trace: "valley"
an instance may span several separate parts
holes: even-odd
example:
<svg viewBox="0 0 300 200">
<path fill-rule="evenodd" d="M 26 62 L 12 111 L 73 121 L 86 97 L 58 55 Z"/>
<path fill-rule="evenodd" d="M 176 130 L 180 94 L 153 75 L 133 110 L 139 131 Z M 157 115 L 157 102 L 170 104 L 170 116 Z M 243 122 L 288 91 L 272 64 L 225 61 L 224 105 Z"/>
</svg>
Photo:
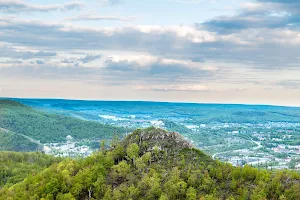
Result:
<svg viewBox="0 0 300 200">
<path fill-rule="evenodd" d="M 108 126 L 120 127 L 123 131 L 122 135 L 130 133 L 133 129 L 154 126 L 181 133 L 186 139 L 190 141 L 196 146 L 214 158 L 224 162 L 228 162 L 235 166 L 239 166 L 250 165 L 255 167 L 273 170 L 278 169 L 292 169 L 299 170 L 300 166 L 300 108 L 265 106 L 239 105 L 199 104 L 170 103 L 148 102 L 116 102 L 94 101 L 50 100 L 22 99 L 14 99 L 22 103 L 44 112 L 71 117 L 83 121 L 99 122 Z M 45 152 L 57 156 L 87 156 L 99 148 L 99 140 L 106 139 L 108 143 L 113 137 L 90 137 L 82 138 L 70 133 L 58 141 L 49 141 L 43 143 Z M 67 141 L 66 136 L 72 137 L 72 141 Z"/>
</svg>

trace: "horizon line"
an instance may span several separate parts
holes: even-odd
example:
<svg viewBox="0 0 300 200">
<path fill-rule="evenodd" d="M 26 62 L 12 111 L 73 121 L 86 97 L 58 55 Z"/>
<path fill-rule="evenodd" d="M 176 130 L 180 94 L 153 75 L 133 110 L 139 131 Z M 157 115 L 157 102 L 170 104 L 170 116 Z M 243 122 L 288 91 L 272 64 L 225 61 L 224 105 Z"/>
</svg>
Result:
<svg viewBox="0 0 300 200">
<path fill-rule="evenodd" d="M 234 105 L 253 106 L 261 106 L 280 107 L 299 108 L 300 108 L 300 105 L 286 105 L 274 104 L 270 104 L 260 103 L 262 104 L 256 103 L 258 104 L 252 103 L 230 103 L 210 102 L 191 102 L 171 101 L 166 101 L 146 100 L 118 100 L 90 99 L 82 99 L 62 98 L 58 98 L 52 97 L 54 98 L 46 97 L 48 98 L 42 97 L 0 97 L 0 99 L 18 99 L 37 100 L 56 100 L 75 101 L 88 101 L 107 102 L 139 102 L 158 103 L 183 104 L 196 104 L 215 105 Z"/>
</svg>

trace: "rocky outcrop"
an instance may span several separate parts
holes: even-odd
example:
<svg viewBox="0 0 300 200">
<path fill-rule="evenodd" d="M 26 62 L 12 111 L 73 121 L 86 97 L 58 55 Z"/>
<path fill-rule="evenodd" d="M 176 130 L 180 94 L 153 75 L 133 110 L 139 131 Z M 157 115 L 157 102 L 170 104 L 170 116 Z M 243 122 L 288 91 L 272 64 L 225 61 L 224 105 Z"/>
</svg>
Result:
<svg viewBox="0 0 300 200">
<path fill-rule="evenodd" d="M 143 151 L 151 151 L 155 148 L 169 152 L 178 152 L 184 149 L 188 149 L 195 148 L 193 144 L 187 140 L 181 135 L 179 133 L 173 132 L 169 132 L 159 128 L 149 127 L 151 128 L 143 129 L 139 129 L 135 131 L 124 139 L 123 142 L 126 146 L 131 143 L 135 143 L 139 144 L 139 145 Z"/>
</svg>

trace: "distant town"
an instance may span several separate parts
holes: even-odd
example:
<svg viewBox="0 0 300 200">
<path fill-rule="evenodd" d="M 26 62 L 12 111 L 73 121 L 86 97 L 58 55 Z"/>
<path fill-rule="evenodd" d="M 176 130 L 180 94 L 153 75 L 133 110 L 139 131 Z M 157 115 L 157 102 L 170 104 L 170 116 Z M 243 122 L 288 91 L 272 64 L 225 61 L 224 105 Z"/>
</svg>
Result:
<svg viewBox="0 0 300 200">
<path fill-rule="evenodd" d="M 300 130 L 300 123 L 270 122 L 265 124 L 236 123 L 202 124 L 183 123 L 179 125 L 191 131 L 182 134 L 195 145 L 210 155 L 215 159 L 230 163 L 235 166 L 239 166 L 250 165 L 259 168 L 263 168 L 272 170 L 279 169 L 291 169 L 300 170 L 300 144 L 292 144 L 292 140 L 295 135 L 299 134 Z M 82 146 L 82 141 L 77 141 L 70 135 L 66 138 L 66 142 L 44 144 L 43 152 L 49 154 L 66 157 L 86 157 L 97 149 L 91 147 L 87 144 Z M 112 116 L 106 116 L 100 115 L 100 121 L 108 124 L 134 128 L 139 127 L 143 128 L 151 126 L 163 128 L 167 128 L 163 120 L 154 120 L 146 116 L 145 119 L 138 119 L 133 115 L 126 118 L 120 118 Z"/>
<path fill-rule="evenodd" d="M 62 100 L 55 100 L 19 99 L 20 102 L 48 112 L 57 113 L 74 117 L 84 120 L 96 121 L 101 123 L 125 128 L 128 133 L 137 128 L 144 128 L 152 126 L 163 128 L 172 131 L 179 132 L 196 146 L 211 156 L 215 159 L 230 163 L 235 166 L 239 166 L 250 165 L 259 168 L 274 170 L 279 169 L 289 169 L 300 170 L 300 108 L 268 106 L 242 105 L 202 104 L 169 103 L 157 102 L 121 102 Z M 48 154 L 59 156 L 84 157 L 99 149 L 99 141 L 79 140 L 71 133 L 66 139 L 57 143 L 50 143 L 44 144 L 43 151 Z"/>
</svg>

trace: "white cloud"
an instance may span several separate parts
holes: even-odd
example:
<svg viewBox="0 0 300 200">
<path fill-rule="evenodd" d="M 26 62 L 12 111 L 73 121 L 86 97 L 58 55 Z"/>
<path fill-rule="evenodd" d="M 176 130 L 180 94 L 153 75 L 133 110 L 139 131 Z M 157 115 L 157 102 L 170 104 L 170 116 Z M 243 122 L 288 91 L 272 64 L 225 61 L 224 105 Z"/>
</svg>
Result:
<svg viewBox="0 0 300 200">
<path fill-rule="evenodd" d="M 0 0 L 0 10 L 1 12 L 12 13 L 31 12 L 46 12 L 58 10 L 63 11 L 67 11 L 77 9 L 81 9 L 84 7 L 84 3 L 79 1 L 72 1 L 67 3 L 61 4 L 56 4 L 42 5 L 27 3 L 25 1 L 21 0 Z"/>
<path fill-rule="evenodd" d="M 184 84 L 186 85 L 176 85 L 156 86 L 138 86 L 132 87 L 136 90 L 143 90 L 160 91 L 164 92 L 179 91 L 198 92 L 213 92 L 217 91 L 217 89 L 211 88 L 205 85 L 190 85 Z"/>
<path fill-rule="evenodd" d="M 3 23 L 0 26 L 1 37 L 2 41 L 13 45 L 24 46 L 28 48 L 34 48 L 46 50 L 49 49 L 57 51 L 107 51 L 107 50 L 119 52 L 130 51 L 143 53 L 172 60 L 185 60 L 236 63 L 244 64 L 251 63 L 252 67 L 275 68 L 287 68 L 298 63 L 298 49 L 300 31 L 287 29 L 273 29 L 269 28 L 245 29 L 240 30 L 233 33 L 225 34 L 216 33 L 203 30 L 199 30 L 195 27 L 183 26 L 140 26 L 108 27 L 93 27 L 76 26 L 60 23 L 48 23 L 37 21 L 25 20 L 21 20 L 10 18 L 2 18 Z M 280 44 L 280 48 L 276 47 Z"/>
<path fill-rule="evenodd" d="M 113 5 L 118 4 L 125 1 L 126 0 L 95 0 L 102 5 Z"/>
<path fill-rule="evenodd" d="M 137 76 L 142 77 L 150 77 L 154 74 L 157 78 L 162 77 L 168 77 L 168 79 L 173 79 L 176 77 L 186 76 L 190 77 L 191 81 L 198 78 L 206 76 L 208 78 L 212 76 L 216 72 L 220 70 L 217 67 L 206 64 L 202 62 L 195 62 L 188 60 L 180 60 L 170 59 L 152 56 L 144 56 L 146 55 L 139 56 L 127 56 L 126 57 L 120 56 L 114 56 L 110 58 L 106 61 L 106 65 L 105 69 L 111 71 L 122 72 L 127 75 L 131 77 Z"/>
<path fill-rule="evenodd" d="M 102 21 L 106 20 L 111 21 L 132 21 L 136 19 L 133 17 L 127 17 L 111 16 L 107 16 L 91 15 L 81 15 L 76 17 L 75 17 L 67 19 L 67 20 L 74 21 Z"/>
<path fill-rule="evenodd" d="M 169 0 L 173 2 L 174 2 L 174 1 L 178 3 L 193 4 L 208 3 L 215 3 L 219 0 Z"/>
<path fill-rule="evenodd" d="M 91 54 L 87 55 L 84 57 L 79 59 L 79 61 L 81 61 L 83 63 L 87 63 L 92 62 L 101 58 L 101 54 L 95 55 L 89 55 Z"/>
<path fill-rule="evenodd" d="M 0 43 L 0 57 L 5 58 L 14 58 L 26 60 L 26 59 L 37 58 L 55 57 L 57 54 L 57 53 L 52 51 L 34 50 L 27 48 L 21 47 L 23 48 L 17 47 L 13 47 L 3 44 L 1 45 Z"/>
<path fill-rule="evenodd" d="M 234 94 L 253 95 L 265 94 L 265 88 L 273 88 L 278 92 L 284 92 L 292 89 L 294 93 L 299 88 L 297 80 L 291 83 L 287 81 L 299 77 L 300 60 L 299 51 L 300 41 L 299 18 L 299 2 L 295 1 L 272 0 L 259 0 L 244 4 L 238 14 L 230 16 L 220 16 L 195 26 L 147 26 L 137 25 L 127 26 L 123 24 L 136 24 L 141 22 L 141 16 L 135 21 L 134 17 L 124 15 L 112 14 L 104 15 L 111 9 L 119 9 L 123 4 L 113 7 L 105 7 L 94 15 L 94 11 L 99 8 L 99 4 L 106 5 L 118 4 L 123 2 L 112 0 L 99 0 L 91 2 L 85 1 L 88 15 L 69 16 L 65 13 L 60 13 L 59 17 L 65 19 L 69 17 L 69 21 L 63 20 L 57 22 L 42 20 L 30 20 L 38 15 L 21 15 L 14 17 L 0 17 L 0 81 L 5 84 L 4 79 L 25 80 L 33 80 L 29 87 L 38 89 L 36 82 L 42 82 L 47 79 L 54 81 L 48 86 L 55 91 L 54 82 L 62 83 L 66 80 L 76 82 L 77 86 L 86 85 L 81 91 L 88 95 L 95 92 L 89 92 L 87 88 L 94 87 L 93 91 L 97 91 L 98 85 L 103 85 L 103 91 L 107 91 L 107 87 L 118 87 L 118 91 L 111 92 L 118 95 L 121 91 L 127 95 L 131 92 L 135 95 L 154 93 L 164 96 L 166 90 L 168 95 L 172 93 L 174 99 L 178 99 L 178 92 L 194 95 L 194 100 L 203 97 L 195 94 L 204 92 L 213 99 L 221 99 L 217 94 L 223 93 L 223 98 L 235 98 Z M 77 1 L 57 4 L 36 4 L 18 0 L 0 0 L 0 13 L 24 13 L 32 12 L 65 11 L 77 9 L 81 9 L 85 4 Z M 119 21 L 115 26 L 105 22 L 110 27 L 103 27 L 94 21 L 109 20 Z M 202 0 L 171 0 L 179 2 L 196 4 L 200 2 L 208 3 Z M 137 86 L 138 91 L 125 90 Z M 73 87 L 73 82 L 69 84 L 66 88 Z M 59 88 L 60 94 L 64 94 L 63 90 Z M 292 97 L 293 93 L 284 98 Z M 17 85 L 13 89 L 19 89 Z M 96 92 L 100 94 L 105 92 Z"/>
</svg>

